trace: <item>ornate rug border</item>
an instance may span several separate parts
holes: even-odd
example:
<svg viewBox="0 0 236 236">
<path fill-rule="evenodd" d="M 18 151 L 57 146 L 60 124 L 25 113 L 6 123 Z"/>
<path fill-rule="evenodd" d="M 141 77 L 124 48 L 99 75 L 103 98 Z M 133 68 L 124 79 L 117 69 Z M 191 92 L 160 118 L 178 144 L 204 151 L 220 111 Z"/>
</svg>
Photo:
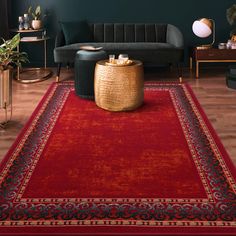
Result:
<svg viewBox="0 0 236 236">
<path fill-rule="evenodd" d="M 232 178 L 233 182 L 233 188 L 235 192 L 235 183 L 234 179 L 236 179 L 236 174 L 234 165 L 232 161 L 229 157 L 221 142 L 219 138 L 208 119 L 205 113 L 194 94 L 190 86 L 185 84 L 181 84 L 182 88 L 186 87 L 188 93 L 189 93 L 201 115 L 207 128 L 214 139 L 215 143 L 219 150 L 222 154 L 224 160 L 232 175 L 227 177 Z M 13 152 L 22 136 L 24 135 L 27 130 L 45 101 L 52 90 L 61 85 L 62 84 L 52 84 L 49 89 L 44 96 L 21 132 L 15 142 L 2 162 L 0 166 L 0 173 L 5 166 L 9 164 L 7 162 L 8 160 L 8 156 Z M 180 221 L 172 221 L 169 226 L 181 226 L 191 227 L 195 226 L 202 227 L 214 227 L 218 226 L 227 227 L 236 227 L 236 221 L 212 221 L 212 223 L 209 221 L 184 221 L 178 220 Z M 27 226 L 31 227 L 31 223 L 33 224 L 37 222 L 37 227 L 43 221 L 17 221 L 23 226 Z M 157 227 L 163 226 L 167 226 L 168 221 L 154 221 Z M 70 220 L 74 222 L 80 222 L 79 225 L 84 222 L 83 226 L 86 225 L 91 225 L 92 220 L 82 221 L 84 220 L 75 220 L 77 221 Z M 146 221 L 140 220 L 140 226 L 155 226 L 148 223 L 153 221 Z M 117 227 L 117 220 L 101 220 L 102 223 L 107 222 L 110 227 L 114 221 Z M 6 221 L 0 221 L 0 224 L 4 223 L 4 226 L 15 226 L 19 226 L 18 223 L 14 224 L 14 220 L 8 225 L 5 225 Z M 58 221 L 64 226 L 69 226 L 64 222 L 69 222 L 66 220 L 64 221 Z M 127 220 L 128 224 L 124 226 L 132 226 L 131 220 Z M 145 83 L 148 85 L 158 85 L 155 83 Z M 47 226 L 53 226 L 52 220 L 51 223 L 48 223 Z M 56 222 L 55 219 L 55 226 L 58 226 Z M 227 176 L 227 171 L 226 173 L 224 169 L 224 172 Z M 185 222 L 186 225 L 183 225 L 183 222 Z M 69 85 L 72 82 L 68 82 Z M 137 220 L 134 222 L 138 222 Z"/>
</svg>

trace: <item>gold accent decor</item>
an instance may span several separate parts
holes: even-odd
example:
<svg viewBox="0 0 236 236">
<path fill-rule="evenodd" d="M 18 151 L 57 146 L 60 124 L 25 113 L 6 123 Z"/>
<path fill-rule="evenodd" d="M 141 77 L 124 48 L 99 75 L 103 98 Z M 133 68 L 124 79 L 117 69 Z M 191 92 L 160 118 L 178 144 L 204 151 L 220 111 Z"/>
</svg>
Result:
<svg viewBox="0 0 236 236">
<path fill-rule="evenodd" d="M 207 44 L 209 45 L 203 45 L 195 47 L 199 50 L 203 50 L 207 49 L 212 48 L 212 44 Z"/>
<path fill-rule="evenodd" d="M 236 35 L 232 35 L 231 40 L 231 41 L 236 42 Z"/>
<path fill-rule="evenodd" d="M 211 30 L 213 27 L 213 23 L 211 19 L 205 18 L 201 18 L 203 19 L 198 20 L 203 23 L 209 27 Z"/>
<path fill-rule="evenodd" d="M 44 31 L 43 27 L 42 29 L 34 30 L 36 29 L 32 29 L 24 30 L 26 29 L 21 30 L 17 29 L 13 29 L 9 30 L 12 32 L 19 33 L 32 33 L 37 32 Z"/>
<path fill-rule="evenodd" d="M 104 60 L 97 62 L 95 69 L 94 81 L 95 101 L 98 106 L 106 110 L 113 111 L 126 111 L 133 110 L 137 108 L 142 105 L 143 101 L 144 93 L 144 77 L 143 66 L 142 62 L 138 61 L 133 61 L 133 64 L 129 66 L 112 66 L 105 64 L 109 61 Z"/>
<path fill-rule="evenodd" d="M 46 68 L 26 68 L 20 71 L 20 79 L 17 78 L 16 82 L 24 83 L 26 84 L 39 82 L 47 79 L 52 76 L 52 71 L 50 69 Z"/>
<path fill-rule="evenodd" d="M 0 109 L 3 109 L 5 114 L 5 118 L 4 121 L 0 121 L 0 128 L 4 128 L 11 119 L 12 115 L 12 71 L 9 69 L 5 70 L 0 70 Z M 10 115 L 8 115 L 8 112 L 10 106 Z"/>
<path fill-rule="evenodd" d="M 43 68 L 35 68 L 21 69 L 18 65 L 17 69 L 16 78 L 14 78 L 17 82 L 29 84 L 27 83 L 33 83 L 42 81 L 47 79 L 52 76 L 53 73 L 52 70 L 47 67 L 47 41 L 51 38 L 42 34 L 46 30 L 42 28 L 39 29 L 22 30 L 14 29 L 10 31 L 19 33 L 22 35 L 24 32 L 25 34 L 32 33 L 39 33 L 39 35 L 37 36 L 29 37 L 27 36 L 21 37 L 20 43 L 42 43 L 44 48 L 42 51 L 43 52 L 44 66 Z M 20 45 L 17 46 L 17 51 L 20 52 Z"/>
<path fill-rule="evenodd" d="M 10 74 L 11 74 L 9 69 L 7 70 L 0 70 L 0 108 L 4 108 L 10 104 L 11 104 L 11 78 Z"/>
<path fill-rule="evenodd" d="M 106 65 L 115 66 L 126 66 L 134 64 L 133 63 L 133 61 L 132 60 L 128 60 L 121 63 L 119 63 L 119 59 L 115 59 L 114 62 L 106 62 Z"/>
<path fill-rule="evenodd" d="M 200 78 L 199 77 L 199 64 L 202 63 L 216 63 L 214 62 L 219 63 L 228 63 L 232 62 L 235 63 L 236 61 L 236 60 L 226 60 L 220 59 L 222 60 L 196 60 L 196 79 Z"/>
</svg>

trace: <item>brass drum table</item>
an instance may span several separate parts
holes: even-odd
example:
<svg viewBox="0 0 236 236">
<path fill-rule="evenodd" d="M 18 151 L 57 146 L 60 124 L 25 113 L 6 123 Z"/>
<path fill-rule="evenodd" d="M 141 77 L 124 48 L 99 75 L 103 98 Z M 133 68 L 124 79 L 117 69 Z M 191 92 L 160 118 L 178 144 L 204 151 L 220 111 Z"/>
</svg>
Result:
<svg viewBox="0 0 236 236">
<path fill-rule="evenodd" d="M 129 65 L 122 65 L 124 66 L 117 65 L 113 65 L 107 64 L 108 60 L 103 60 L 96 63 L 94 78 L 94 83 L 95 101 L 98 106 L 106 110 L 113 111 L 126 111 L 133 110 L 137 108 L 142 105 L 143 101 L 144 93 L 144 78 L 143 65 L 141 61 L 133 61 L 133 63 Z"/>
</svg>

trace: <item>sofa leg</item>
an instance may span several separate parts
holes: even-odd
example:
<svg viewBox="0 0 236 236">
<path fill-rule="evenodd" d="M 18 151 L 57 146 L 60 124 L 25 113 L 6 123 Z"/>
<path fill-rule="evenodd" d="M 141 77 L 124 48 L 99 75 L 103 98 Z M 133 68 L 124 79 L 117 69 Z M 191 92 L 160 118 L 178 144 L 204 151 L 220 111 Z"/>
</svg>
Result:
<svg viewBox="0 0 236 236">
<path fill-rule="evenodd" d="M 57 71 L 56 82 L 59 82 L 60 78 L 61 64 L 63 63 L 58 63 Z"/>
<path fill-rule="evenodd" d="M 179 82 L 182 83 L 183 79 L 182 74 L 182 64 L 181 63 L 177 63 L 178 73 Z"/>
</svg>

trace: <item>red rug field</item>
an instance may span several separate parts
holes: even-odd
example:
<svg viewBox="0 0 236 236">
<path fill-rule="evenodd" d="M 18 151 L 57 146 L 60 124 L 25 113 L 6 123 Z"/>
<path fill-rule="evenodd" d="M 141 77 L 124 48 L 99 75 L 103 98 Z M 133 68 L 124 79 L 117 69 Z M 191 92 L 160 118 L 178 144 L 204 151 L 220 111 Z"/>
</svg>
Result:
<svg viewBox="0 0 236 236">
<path fill-rule="evenodd" d="M 82 99 L 75 95 L 73 82 L 56 83 L 51 86 L 1 164 L 0 171 L 0 235 L 143 235 L 236 235 L 236 171 L 220 141 L 188 85 L 175 83 L 146 83 L 145 88 L 145 96 L 143 105 L 133 112 L 110 112 L 98 108 L 93 101 Z"/>
</svg>

